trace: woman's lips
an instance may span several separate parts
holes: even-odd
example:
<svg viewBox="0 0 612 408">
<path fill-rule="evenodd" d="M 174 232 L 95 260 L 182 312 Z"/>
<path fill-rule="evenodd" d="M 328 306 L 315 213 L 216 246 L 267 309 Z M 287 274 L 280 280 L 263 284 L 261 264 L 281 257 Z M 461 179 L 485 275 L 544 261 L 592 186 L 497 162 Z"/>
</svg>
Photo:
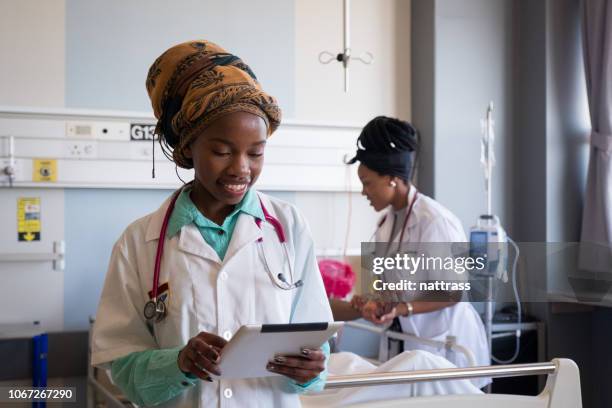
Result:
<svg viewBox="0 0 612 408">
<path fill-rule="evenodd" d="M 226 192 L 232 195 L 240 196 L 244 194 L 245 193 L 247 189 L 249 184 L 247 183 L 225 183 L 221 182 L 220 184 Z"/>
</svg>

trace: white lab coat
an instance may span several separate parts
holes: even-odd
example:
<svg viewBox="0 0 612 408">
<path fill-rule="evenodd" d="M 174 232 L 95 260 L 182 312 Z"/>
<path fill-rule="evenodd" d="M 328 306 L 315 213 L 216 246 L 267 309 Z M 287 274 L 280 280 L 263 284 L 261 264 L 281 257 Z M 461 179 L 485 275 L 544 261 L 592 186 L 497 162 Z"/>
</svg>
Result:
<svg viewBox="0 0 612 408">
<path fill-rule="evenodd" d="M 490 365 L 490 355 L 483 323 L 479 315 L 470 303 L 463 301 L 452 306 L 437 311 L 399 318 L 403 332 L 434 340 L 445 341 L 447 336 L 455 336 L 458 344 L 468 348 L 473 352 L 477 365 Z M 406 225 L 403 242 L 416 244 L 431 242 L 449 243 L 454 242 L 467 242 L 466 237 L 459 219 L 439 203 L 419 192 Z M 400 239 L 401 231 L 393 238 L 389 240 L 393 227 L 393 211 L 391 207 L 380 221 L 374 238 L 376 242 L 389 242 L 396 243 L 390 248 L 394 252 Z M 445 356 L 447 350 L 424 345 L 418 342 L 404 341 L 404 350 L 413 350 L 418 349 Z M 459 367 L 468 367 L 468 362 L 463 354 L 456 354 L 453 363 Z M 474 384 L 481 387 L 489 383 L 490 379 L 473 379 Z M 415 187 L 411 186 L 408 196 L 408 203 L 411 203 L 417 191 Z M 430 280 L 445 278 L 434 271 L 429 278 Z M 419 275 L 419 279 L 423 280 L 423 276 Z M 457 279 L 456 275 L 450 279 Z"/>
<path fill-rule="evenodd" d="M 304 283 L 299 289 L 283 290 L 274 285 L 265 269 L 258 246 L 263 244 L 257 240 L 263 237 L 268 263 L 275 274 L 282 270 L 288 281 L 290 276 L 281 245 L 274 229 L 269 223 L 263 222 L 261 229 L 256 225 L 252 216 L 240 213 L 224 261 L 220 260 L 214 249 L 206 243 L 195 225 L 187 225 L 165 243 L 159 283 L 169 283 L 168 315 L 162 322 L 154 324 L 151 332 L 143 315 L 143 309 L 152 285 L 155 256 L 160 230 L 170 198 L 155 212 L 132 223 L 115 244 L 100 301 L 93 331 L 92 348 L 92 365 L 102 365 L 133 352 L 182 346 L 201 331 L 211 332 L 228 339 L 243 325 L 252 324 L 333 321 L 331 312 L 315 257 L 313 241 L 305 220 L 292 205 L 265 195 L 259 194 L 268 212 L 279 220 L 284 229 L 295 274 L 294 281 L 301 279 Z M 246 407 L 299 406 L 299 396 L 287 391 L 287 377 L 277 376 L 257 379 L 237 380 L 222 380 L 211 383 L 201 381 L 176 398 L 159 406 L 165 407 Z"/>
</svg>

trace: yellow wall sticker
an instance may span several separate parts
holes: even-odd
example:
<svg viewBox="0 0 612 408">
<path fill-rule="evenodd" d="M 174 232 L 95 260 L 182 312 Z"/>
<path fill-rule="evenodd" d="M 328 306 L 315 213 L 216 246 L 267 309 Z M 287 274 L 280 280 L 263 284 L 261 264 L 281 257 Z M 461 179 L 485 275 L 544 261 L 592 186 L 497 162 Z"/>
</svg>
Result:
<svg viewBox="0 0 612 408">
<path fill-rule="evenodd" d="M 57 181 L 57 160 L 53 159 L 33 159 L 33 167 L 32 180 L 35 182 L 53 182 Z"/>
<path fill-rule="evenodd" d="M 40 213 L 41 211 L 40 198 L 26 198 L 22 197 L 18 199 L 17 211 L 18 241 L 23 241 L 27 242 L 36 241 L 40 241 L 41 229 Z"/>
</svg>

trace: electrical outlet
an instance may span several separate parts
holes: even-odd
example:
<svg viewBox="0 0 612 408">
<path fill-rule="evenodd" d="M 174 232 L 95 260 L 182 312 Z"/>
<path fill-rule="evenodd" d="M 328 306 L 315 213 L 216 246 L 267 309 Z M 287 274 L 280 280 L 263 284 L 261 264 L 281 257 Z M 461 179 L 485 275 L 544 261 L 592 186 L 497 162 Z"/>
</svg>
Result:
<svg viewBox="0 0 612 408">
<path fill-rule="evenodd" d="M 94 141 L 78 141 L 70 141 L 66 144 L 67 148 L 66 154 L 68 158 L 81 159 L 89 159 L 97 157 L 97 143 Z"/>
</svg>

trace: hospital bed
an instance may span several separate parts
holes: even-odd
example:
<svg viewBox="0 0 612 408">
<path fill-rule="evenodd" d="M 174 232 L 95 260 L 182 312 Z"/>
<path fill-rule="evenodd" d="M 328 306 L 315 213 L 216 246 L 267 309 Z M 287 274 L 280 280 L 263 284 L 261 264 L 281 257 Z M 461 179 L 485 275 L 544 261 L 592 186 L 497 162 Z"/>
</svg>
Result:
<svg viewBox="0 0 612 408">
<path fill-rule="evenodd" d="M 502 394 L 480 394 L 446 395 L 394 399 L 392 395 L 381 394 L 380 400 L 348 405 L 353 408 L 393 408 L 397 407 L 416 408 L 482 408 L 582 408 L 579 370 L 575 363 L 567 359 L 555 359 L 550 362 L 526 364 L 506 365 L 462 368 L 450 368 L 426 370 L 332 376 L 328 377 L 325 390 L 332 390 L 353 387 L 362 387 L 414 383 L 432 381 L 446 381 L 486 377 L 491 378 L 500 378 L 539 375 L 547 375 L 546 385 L 538 396 L 529 396 Z M 111 408 L 133 407 L 108 380 L 106 371 L 92 367 L 88 360 L 88 385 L 92 392 L 88 393 L 89 407 L 105 406 Z"/>
<path fill-rule="evenodd" d="M 353 408 L 393 408 L 397 407 L 442 408 L 491 408 L 582 408 L 579 372 L 575 363 L 567 359 L 555 359 L 551 362 L 541 363 L 430 370 L 328 377 L 326 389 L 431 381 L 440 381 L 486 377 L 497 378 L 536 375 L 548 375 L 545 389 L 538 396 L 529 396 L 498 394 L 447 395 L 379 400 L 350 405 Z M 124 408 L 132 405 L 113 394 L 95 375 L 94 369 L 90 369 L 89 383 L 95 391 L 102 395 L 107 407 Z"/>
<path fill-rule="evenodd" d="M 548 375 L 545 389 L 538 396 L 528 396 L 501 394 L 479 394 L 414 397 L 402 399 L 390 399 L 351 405 L 352 408 L 368 407 L 373 408 L 417 407 L 422 408 L 483 408 L 487 407 L 504 408 L 582 408 L 579 370 L 575 363 L 567 359 L 555 359 L 550 362 L 542 363 L 507 365 L 415 371 L 329 377 L 325 389 L 430 381 L 438 381 L 477 378 L 482 377 L 497 378 L 536 375 Z"/>
</svg>

